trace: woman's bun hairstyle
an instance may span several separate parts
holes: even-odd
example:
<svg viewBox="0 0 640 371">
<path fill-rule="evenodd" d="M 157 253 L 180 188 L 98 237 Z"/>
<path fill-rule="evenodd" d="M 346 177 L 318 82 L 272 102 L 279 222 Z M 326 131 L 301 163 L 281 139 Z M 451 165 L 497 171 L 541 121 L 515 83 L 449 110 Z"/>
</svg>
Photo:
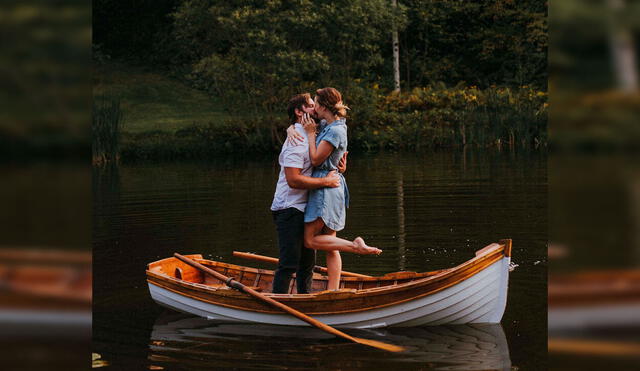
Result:
<svg viewBox="0 0 640 371">
<path fill-rule="evenodd" d="M 319 104 L 331 111 L 335 115 L 342 117 L 346 117 L 347 111 L 349 107 L 343 104 L 342 97 L 340 92 L 334 88 L 330 87 L 327 87 L 322 89 L 318 89 L 316 92 Z"/>
</svg>

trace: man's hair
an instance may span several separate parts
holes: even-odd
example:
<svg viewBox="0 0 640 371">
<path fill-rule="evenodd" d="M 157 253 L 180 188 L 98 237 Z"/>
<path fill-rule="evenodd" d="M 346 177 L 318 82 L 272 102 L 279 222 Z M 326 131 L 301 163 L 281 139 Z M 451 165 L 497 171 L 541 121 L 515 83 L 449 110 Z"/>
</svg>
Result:
<svg viewBox="0 0 640 371">
<path fill-rule="evenodd" d="M 287 109 L 288 117 L 289 115 L 290 124 L 295 124 L 297 120 L 295 112 L 295 108 L 296 109 L 302 110 L 304 106 L 307 106 L 309 101 L 311 97 L 309 93 L 301 93 L 303 94 L 298 94 L 291 98 L 289 101 Z"/>
</svg>

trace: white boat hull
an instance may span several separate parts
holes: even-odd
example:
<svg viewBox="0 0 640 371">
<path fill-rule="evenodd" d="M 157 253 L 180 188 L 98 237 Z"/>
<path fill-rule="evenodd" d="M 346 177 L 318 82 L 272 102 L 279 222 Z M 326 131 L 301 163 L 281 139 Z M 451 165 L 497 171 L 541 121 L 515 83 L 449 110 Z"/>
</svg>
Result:
<svg viewBox="0 0 640 371">
<path fill-rule="evenodd" d="M 510 257 L 504 257 L 467 279 L 434 294 L 406 302 L 385 307 L 357 312 L 325 315 L 313 315 L 315 319 L 332 326 L 346 328 L 410 327 L 414 326 L 454 324 L 489 323 L 499 323 L 505 311 L 506 304 Z M 299 326 L 310 326 L 310 325 L 288 314 L 272 314 L 241 310 L 199 301 L 149 283 L 150 294 L 157 303 L 168 308 L 214 320 L 238 322 L 252 322 L 269 324 Z"/>
</svg>

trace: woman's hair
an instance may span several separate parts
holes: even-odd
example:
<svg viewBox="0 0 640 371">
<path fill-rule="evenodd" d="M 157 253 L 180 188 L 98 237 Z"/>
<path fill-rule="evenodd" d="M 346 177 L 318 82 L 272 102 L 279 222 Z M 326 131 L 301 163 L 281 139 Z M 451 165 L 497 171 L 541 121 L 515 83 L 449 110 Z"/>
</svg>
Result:
<svg viewBox="0 0 640 371">
<path fill-rule="evenodd" d="M 346 117 L 346 111 L 350 108 L 342 103 L 342 97 L 340 92 L 334 88 L 330 87 L 325 88 L 316 90 L 317 98 L 317 103 L 321 105 L 326 108 L 335 115 L 342 117 Z"/>
<path fill-rule="evenodd" d="M 308 102 L 311 98 L 309 93 L 304 93 L 296 95 L 290 99 L 288 104 L 287 111 L 291 125 L 295 124 L 297 120 L 295 109 L 302 110 L 304 106 L 308 106 Z"/>
</svg>

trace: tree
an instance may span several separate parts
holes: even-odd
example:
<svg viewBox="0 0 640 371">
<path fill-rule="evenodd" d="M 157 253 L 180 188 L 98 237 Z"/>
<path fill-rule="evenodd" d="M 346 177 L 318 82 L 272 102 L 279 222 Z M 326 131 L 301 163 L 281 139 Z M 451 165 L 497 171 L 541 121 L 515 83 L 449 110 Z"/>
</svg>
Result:
<svg viewBox="0 0 640 371">
<path fill-rule="evenodd" d="M 607 0 L 607 4 L 611 10 L 610 19 L 610 39 L 611 51 L 613 62 L 613 68 L 616 78 L 617 84 L 619 89 L 625 92 L 634 92 L 638 90 L 638 80 L 637 65 L 635 53 L 635 47 L 633 35 L 629 27 L 624 21 L 622 17 L 626 9 L 626 0 Z"/>
<path fill-rule="evenodd" d="M 424 86 L 440 81 L 451 85 L 461 82 L 471 85 L 485 86 L 493 85 L 534 85 L 546 88 L 547 40 L 546 3 L 538 0 L 481 0 L 475 1 L 441 0 L 436 1 L 406 0 L 402 2 L 407 10 L 408 23 L 401 38 L 404 59 L 409 59 L 407 75 L 411 75 L 412 86 Z"/>
<path fill-rule="evenodd" d="M 185 54 L 193 49 L 193 77 L 195 82 L 227 99 L 228 106 L 245 109 L 249 107 L 255 111 L 281 111 L 284 100 L 298 92 L 323 85 L 334 85 L 345 89 L 357 79 L 375 80 L 383 66 L 382 47 L 392 24 L 403 25 L 397 13 L 389 8 L 387 0 L 342 0 L 338 1 L 280 0 L 263 1 L 249 0 L 230 2 L 207 0 L 191 0 L 185 2 L 173 13 L 175 37 L 180 40 Z"/>
<path fill-rule="evenodd" d="M 393 27 L 392 36 L 393 60 L 394 82 L 394 91 L 400 93 L 400 73 L 399 50 L 399 43 L 397 26 L 394 23 Z M 397 0 L 392 0 L 392 6 L 397 9 Z"/>
</svg>

